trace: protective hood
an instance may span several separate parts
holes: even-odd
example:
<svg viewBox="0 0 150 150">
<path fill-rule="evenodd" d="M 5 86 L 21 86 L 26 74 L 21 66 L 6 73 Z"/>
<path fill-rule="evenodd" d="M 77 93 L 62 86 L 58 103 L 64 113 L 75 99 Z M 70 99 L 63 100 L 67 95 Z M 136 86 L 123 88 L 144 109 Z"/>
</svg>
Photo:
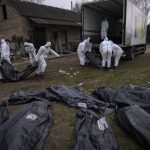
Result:
<svg viewBox="0 0 150 150">
<path fill-rule="evenodd" d="M 90 43 L 90 39 L 92 38 L 88 37 L 87 42 Z"/>
<path fill-rule="evenodd" d="M 30 44 L 31 43 L 25 42 L 24 41 L 24 46 L 29 46 Z"/>
<path fill-rule="evenodd" d="M 105 37 L 104 41 L 108 41 L 108 39 L 109 38 Z"/>
<path fill-rule="evenodd" d="M 1 44 L 5 44 L 7 42 L 3 39 L 1 39 Z"/>
<path fill-rule="evenodd" d="M 83 42 L 87 44 L 88 43 L 89 43 L 88 39 L 85 39 Z"/>
<path fill-rule="evenodd" d="M 47 42 L 45 45 L 45 47 L 51 47 L 51 42 Z"/>
</svg>

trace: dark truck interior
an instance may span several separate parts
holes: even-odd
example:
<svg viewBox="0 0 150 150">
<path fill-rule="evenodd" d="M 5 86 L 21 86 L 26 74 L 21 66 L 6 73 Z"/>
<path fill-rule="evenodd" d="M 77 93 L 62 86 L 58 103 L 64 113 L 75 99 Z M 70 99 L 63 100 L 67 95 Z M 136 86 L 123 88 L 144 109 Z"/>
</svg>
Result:
<svg viewBox="0 0 150 150">
<path fill-rule="evenodd" d="M 92 35 L 93 42 L 98 44 L 99 43 L 102 41 L 101 38 L 101 26 L 102 18 L 105 17 L 106 17 L 109 23 L 108 34 L 108 38 L 113 41 L 113 42 L 118 44 L 122 44 L 122 40 L 123 18 L 123 0 L 105 0 L 100 2 L 88 3 L 84 5 L 93 11 L 95 11 L 99 13 L 99 17 L 94 21 L 97 21 L 99 26 L 99 29 L 97 29 L 97 34 L 99 31 L 99 35 Z M 88 35 L 85 35 L 85 39 L 87 37 Z M 89 16 L 85 16 L 85 18 L 87 17 Z M 93 29 L 92 33 L 94 31 Z"/>
</svg>

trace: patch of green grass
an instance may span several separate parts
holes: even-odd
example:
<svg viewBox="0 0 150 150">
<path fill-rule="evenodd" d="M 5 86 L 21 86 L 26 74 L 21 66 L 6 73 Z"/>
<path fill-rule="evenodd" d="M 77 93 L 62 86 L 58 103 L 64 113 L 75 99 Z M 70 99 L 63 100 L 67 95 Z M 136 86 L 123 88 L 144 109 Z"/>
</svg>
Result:
<svg viewBox="0 0 150 150">
<path fill-rule="evenodd" d="M 102 71 L 92 66 L 80 68 L 78 58 L 74 56 L 63 58 L 62 59 L 48 60 L 48 66 L 46 72 L 46 77 L 42 79 L 36 79 L 31 75 L 30 77 L 23 81 L 15 83 L 1 84 L 0 87 L 0 98 L 8 97 L 11 91 L 23 89 L 21 90 L 29 90 L 40 89 L 48 87 L 55 84 L 61 84 L 79 87 L 79 82 L 84 84 L 81 88 L 85 93 L 89 94 L 95 89 L 100 86 L 114 87 L 116 88 L 124 85 L 125 84 L 133 84 L 148 87 L 150 87 L 150 71 L 150 54 L 148 54 L 136 57 L 133 61 L 122 61 L 118 69 L 114 71 L 113 70 L 106 72 L 107 71 Z M 75 133 L 76 113 L 80 110 L 72 108 L 64 104 L 53 102 L 52 105 L 52 125 L 47 139 L 43 150 L 55 149 L 53 150 L 69 150 L 74 148 L 75 144 L 75 140 L 76 138 Z M 142 147 L 128 134 L 122 129 L 118 125 L 116 120 L 116 116 L 113 114 L 107 117 L 112 128 L 115 137 L 119 146 L 119 150 L 142 150 Z M 59 69 L 61 69 L 72 73 L 77 71 L 81 72 L 77 75 L 73 75 L 73 77 L 59 73 Z M 23 109 L 17 106 L 14 106 L 11 110 L 12 113 L 17 112 Z M 71 67 L 74 70 L 70 70 Z"/>
</svg>

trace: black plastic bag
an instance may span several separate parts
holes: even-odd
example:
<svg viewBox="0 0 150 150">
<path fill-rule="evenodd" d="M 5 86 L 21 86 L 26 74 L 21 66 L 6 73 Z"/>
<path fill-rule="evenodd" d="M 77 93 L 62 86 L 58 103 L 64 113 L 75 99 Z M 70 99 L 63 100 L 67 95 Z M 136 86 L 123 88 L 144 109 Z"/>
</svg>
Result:
<svg viewBox="0 0 150 150">
<path fill-rule="evenodd" d="M 8 120 L 9 116 L 8 108 L 7 107 L 7 103 L 6 102 L 2 102 L 0 105 L 0 125 L 1 125 Z"/>
<path fill-rule="evenodd" d="M 116 150 L 118 149 L 117 144 L 113 135 L 111 128 L 105 118 L 105 117 L 98 119 L 97 115 L 93 112 L 89 110 L 81 110 L 77 115 L 76 131 L 77 137 L 77 142 L 75 148 L 75 150 Z"/>
<path fill-rule="evenodd" d="M 108 87 L 100 87 L 98 88 L 92 92 L 92 96 L 102 101 L 109 103 L 115 103 L 115 99 L 117 95 L 118 91 L 115 89 Z"/>
<path fill-rule="evenodd" d="M 130 105 L 131 107 L 131 105 L 135 105 L 139 106 L 145 110 L 150 113 L 150 100 L 146 99 L 146 98 L 148 94 L 149 93 L 147 93 L 143 91 L 141 91 L 141 95 L 140 93 L 139 95 L 137 91 L 123 89 L 123 86 L 119 91 L 118 89 L 118 93 L 116 97 L 115 101 L 119 107 L 122 107 Z M 150 91 L 149 92 L 150 94 Z"/>
<path fill-rule="evenodd" d="M 116 104 L 119 108 L 128 106 L 135 105 L 139 106 L 144 109 L 148 112 L 150 112 L 150 102 L 149 98 L 150 90 L 142 87 L 134 88 L 132 90 L 131 85 L 127 86 L 125 86 L 117 90 L 112 88 L 98 88 L 93 92 L 93 96 L 99 99 L 99 100 L 107 102 Z M 132 87 L 136 87 L 138 86 L 133 86 L 132 84 Z"/>
<path fill-rule="evenodd" d="M 3 77 L 2 82 L 16 82 L 24 79 L 37 69 L 38 65 L 36 62 L 34 65 L 30 65 L 25 69 L 21 71 L 16 71 L 12 65 L 8 62 L 5 60 L 1 63 L 0 70 L 1 72 Z"/>
<path fill-rule="evenodd" d="M 110 113 L 114 111 L 114 105 L 100 101 L 96 99 L 81 92 L 79 89 L 71 87 L 60 85 L 56 86 L 54 86 L 46 89 L 35 91 L 26 92 L 24 91 L 18 91 L 12 92 L 8 101 L 9 103 L 9 105 L 21 104 L 34 101 L 35 99 L 38 100 L 43 101 L 45 100 L 54 101 L 67 103 L 70 106 L 78 108 L 87 108 L 97 110 L 104 114 Z"/>
<path fill-rule="evenodd" d="M 110 113 L 114 111 L 114 105 L 111 105 L 107 103 L 103 102 L 92 97 L 85 94 L 78 89 L 77 88 L 61 85 L 57 85 L 59 86 L 54 86 L 46 89 L 49 91 L 49 92 L 56 95 L 56 97 L 58 97 L 60 102 L 62 102 L 66 103 L 70 106 L 78 108 L 85 108 L 97 110 L 101 112 L 101 114 L 106 114 Z"/>
<path fill-rule="evenodd" d="M 147 150 L 150 149 L 150 115 L 148 113 L 138 106 L 130 106 L 123 108 L 119 110 L 118 109 L 117 115 L 117 119 L 121 127 L 122 127 L 132 135 L 135 137 L 136 137 L 137 141 L 144 146 Z"/>
<path fill-rule="evenodd" d="M 138 86 L 134 85 L 126 85 L 122 87 L 121 86 L 121 91 L 125 91 L 140 98 L 145 100 L 150 101 L 150 89 L 148 88 Z"/>
<path fill-rule="evenodd" d="M 30 108 L 20 113 L 13 119 L 8 121 L 0 127 L 0 150 L 42 150 L 42 147 L 48 134 L 49 129 L 51 124 L 51 116 L 50 103 L 47 101 L 34 101 L 30 106 Z"/>
<path fill-rule="evenodd" d="M 22 90 L 12 92 L 9 99 L 8 98 L 9 105 L 23 104 L 26 103 L 31 102 L 35 100 L 38 101 L 38 100 L 41 101 L 47 100 L 52 101 L 58 100 L 58 97 L 57 97 L 53 94 L 48 91 L 49 90 L 44 89 L 43 90 L 27 91 L 29 92 L 25 91 L 20 91 Z"/>
<path fill-rule="evenodd" d="M 86 52 L 85 54 L 87 59 L 94 65 L 96 66 L 96 67 L 101 69 L 102 67 L 102 61 L 100 59 L 96 58 L 93 52 Z"/>
</svg>

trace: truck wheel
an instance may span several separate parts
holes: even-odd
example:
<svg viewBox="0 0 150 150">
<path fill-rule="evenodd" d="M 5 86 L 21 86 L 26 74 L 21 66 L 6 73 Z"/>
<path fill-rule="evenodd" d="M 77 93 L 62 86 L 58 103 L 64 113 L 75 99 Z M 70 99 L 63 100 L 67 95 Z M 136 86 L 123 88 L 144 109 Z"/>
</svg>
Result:
<svg viewBox="0 0 150 150">
<path fill-rule="evenodd" d="M 131 60 L 133 60 L 135 56 L 133 51 L 131 51 Z"/>
<path fill-rule="evenodd" d="M 135 56 L 134 51 L 134 47 L 131 47 L 129 51 L 129 60 L 133 60 Z"/>
<path fill-rule="evenodd" d="M 141 53 L 141 54 L 145 54 L 146 49 L 146 45 L 145 45 L 142 52 Z"/>
</svg>

